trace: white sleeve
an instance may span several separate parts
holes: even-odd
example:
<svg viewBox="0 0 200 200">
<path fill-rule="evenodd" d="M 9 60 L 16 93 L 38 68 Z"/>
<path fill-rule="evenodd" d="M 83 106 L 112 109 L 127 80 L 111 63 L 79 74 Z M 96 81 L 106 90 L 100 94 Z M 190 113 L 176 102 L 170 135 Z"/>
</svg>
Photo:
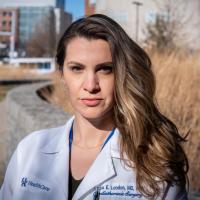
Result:
<svg viewBox="0 0 200 200">
<path fill-rule="evenodd" d="M 16 183 L 17 174 L 18 170 L 17 154 L 16 151 L 15 151 L 11 158 L 11 159 L 8 165 L 4 179 L 4 181 L 1 187 L 0 192 L 0 200 L 11 200 L 13 199 L 13 195 L 14 187 Z"/>
<path fill-rule="evenodd" d="M 165 192 L 163 199 L 166 200 L 188 200 L 188 197 L 187 192 L 185 188 L 181 189 L 179 186 L 175 185 L 168 185 Z"/>
</svg>

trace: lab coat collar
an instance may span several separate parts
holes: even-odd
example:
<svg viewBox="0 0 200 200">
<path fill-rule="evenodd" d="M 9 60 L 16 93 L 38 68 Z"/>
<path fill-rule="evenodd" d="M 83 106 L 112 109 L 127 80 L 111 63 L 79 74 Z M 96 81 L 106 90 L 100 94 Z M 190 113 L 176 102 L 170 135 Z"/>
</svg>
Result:
<svg viewBox="0 0 200 200">
<path fill-rule="evenodd" d="M 90 193 L 96 191 L 101 184 L 117 176 L 117 173 L 114 165 L 113 158 L 120 158 L 120 151 L 119 140 L 120 134 L 118 130 L 119 129 L 115 129 L 114 135 L 112 137 L 99 154 L 88 171 L 83 180 L 77 189 L 74 195 L 73 199 L 82 199 Z M 54 175 L 55 173 L 55 179 L 57 183 L 62 189 L 66 197 L 68 196 L 68 174 L 69 168 L 68 170 L 69 162 L 69 141 L 68 137 L 72 123 L 75 117 L 71 117 L 68 121 L 61 129 L 62 134 L 55 134 L 56 136 L 61 138 L 52 138 L 46 146 L 41 149 L 42 153 L 56 156 L 55 159 L 55 166 L 56 164 Z"/>
<path fill-rule="evenodd" d="M 68 135 L 72 125 L 73 119 L 74 121 L 74 116 L 70 118 L 64 126 L 63 125 L 59 131 L 62 133 L 58 134 L 55 133 L 55 135 L 41 150 L 42 153 L 49 154 L 55 154 L 61 152 L 66 145 L 68 148 L 69 144 Z"/>
<path fill-rule="evenodd" d="M 104 149 L 103 152 L 100 153 L 90 168 L 86 175 L 77 189 L 75 193 L 73 198 L 74 200 L 79 199 L 84 199 L 88 194 L 93 193 L 98 190 L 98 187 L 105 182 L 111 179 L 117 175 L 115 168 L 113 164 L 112 158 L 106 153 L 108 149 Z M 103 163 L 103 167 L 102 165 Z"/>
<path fill-rule="evenodd" d="M 63 147 L 67 146 L 68 148 L 69 144 L 69 133 L 73 122 L 75 117 L 73 115 L 67 122 L 64 126 L 61 127 L 61 134 L 55 134 L 55 135 L 41 150 L 42 153 L 49 154 L 54 154 L 58 153 L 63 150 Z M 109 142 L 109 143 L 110 144 L 105 146 L 110 146 L 110 152 L 112 156 L 112 157 L 119 158 L 120 158 L 120 151 L 119 140 L 120 134 L 118 129 L 116 128 L 114 134 Z"/>
<path fill-rule="evenodd" d="M 99 154 L 88 171 L 86 175 L 77 189 L 75 193 L 73 198 L 74 200 L 79 199 L 84 199 L 89 193 L 93 193 L 99 189 L 98 187 L 109 180 L 117 176 L 117 174 L 113 160 L 113 157 L 118 158 L 119 158 L 120 155 L 119 150 L 119 131 L 116 129 L 113 136 L 112 137 Z"/>
<path fill-rule="evenodd" d="M 60 132 L 58 133 L 52 133 L 56 135 L 55 136 L 51 138 L 47 145 L 46 145 L 41 149 L 41 153 L 46 155 L 46 159 L 54 157 L 53 158 L 53 165 L 51 168 L 51 172 L 49 176 L 53 175 L 52 179 L 56 182 L 55 183 L 60 190 L 61 188 L 61 191 L 65 197 L 66 199 L 68 195 L 68 182 L 69 162 L 69 145 L 68 136 L 74 117 L 71 117 L 65 125 L 56 130 Z"/>
</svg>

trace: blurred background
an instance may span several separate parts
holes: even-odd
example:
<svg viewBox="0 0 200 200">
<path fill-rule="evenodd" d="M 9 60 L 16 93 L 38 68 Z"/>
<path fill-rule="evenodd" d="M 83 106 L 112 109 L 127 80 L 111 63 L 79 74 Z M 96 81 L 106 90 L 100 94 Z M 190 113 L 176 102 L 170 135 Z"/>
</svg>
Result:
<svg viewBox="0 0 200 200">
<path fill-rule="evenodd" d="M 57 67 L 54 60 L 57 44 L 59 39 L 68 26 L 76 19 L 96 13 L 106 14 L 118 22 L 125 30 L 132 39 L 147 51 L 151 58 L 157 82 L 156 98 L 161 111 L 176 124 L 180 132 L 183 136 L 188 134 L 187 141 L 184 145 L 185 150 L 188 156 L 190 164 L 189 176 L 190 186 L 190 199 L 195 200 L 200 198 L 200 159 L 199 155 L 200 151 L 200 94 L 199 90 L 200 84 L 200 0 L 145 0 L 36 0 L 32 1 L 28 0 L 0 0 L 0 154 L 0 185 L 1 185 L 5 171 L 6 166 L 11 155 L 16 147 L 18 142 L 31 131 L 64 123 L 66 113 L 72 114 L 73 111 L 68 102 L 65 90 L 60 76 L 57 72 Z"/>
</svg>

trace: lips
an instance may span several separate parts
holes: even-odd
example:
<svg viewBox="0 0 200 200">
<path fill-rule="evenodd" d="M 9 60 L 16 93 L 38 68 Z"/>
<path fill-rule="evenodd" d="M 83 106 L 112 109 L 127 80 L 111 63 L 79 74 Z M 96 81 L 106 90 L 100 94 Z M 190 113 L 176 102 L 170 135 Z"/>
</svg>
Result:
<svg viewBox="0 0 200 200">
<path fill-rule="evenodd" d="M 95 106 L 99 105 L 102 100 L 103 99 L 97 98 L 84 98 L 80 100 L 82 101 L 82 103 L 87 106 Z"/>
</svg>

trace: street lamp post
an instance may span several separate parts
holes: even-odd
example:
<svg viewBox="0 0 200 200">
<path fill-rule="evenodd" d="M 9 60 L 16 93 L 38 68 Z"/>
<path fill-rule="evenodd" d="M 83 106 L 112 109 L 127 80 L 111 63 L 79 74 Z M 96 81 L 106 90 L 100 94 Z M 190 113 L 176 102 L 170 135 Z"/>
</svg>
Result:
<svg viewBox="0 0 200 200">
<path fill-rule="evenodd" d="M 133 2 L 132 2 L 136 7 L 136 25 L 135 38 L 136 42 L 138 42 L 139 28 L 139 7 L 143 5 L 141 2 L 135 1 Z"/>
</svg>

